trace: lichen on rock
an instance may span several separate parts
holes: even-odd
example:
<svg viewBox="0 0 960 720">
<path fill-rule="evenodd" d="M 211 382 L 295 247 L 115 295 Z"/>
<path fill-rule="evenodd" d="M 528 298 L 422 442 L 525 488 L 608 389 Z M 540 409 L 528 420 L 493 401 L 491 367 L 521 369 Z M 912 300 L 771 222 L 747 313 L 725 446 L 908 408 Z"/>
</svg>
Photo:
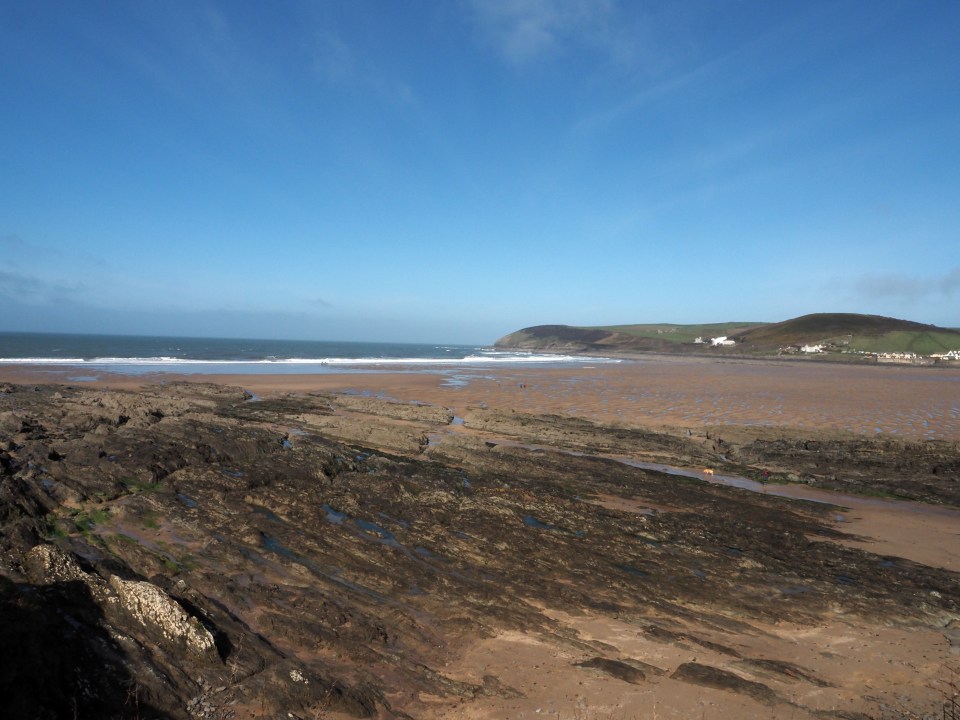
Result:
<svg viewBox="0 0 960 720">
<path fill-rule="evenodd" d="M 146 581 L 128 581 L 112 575 L 109 582 L 110 586 L 117 594 L 123 607 L 136 619 L 146 627 L 157 631 L 166 639 L 174 643 L 183 642 L 189 651 L 199 654 L 204 654 L 215 649 L 214 637 L 196 618 L 191 616 L 160 588 Z"/>
</svg>

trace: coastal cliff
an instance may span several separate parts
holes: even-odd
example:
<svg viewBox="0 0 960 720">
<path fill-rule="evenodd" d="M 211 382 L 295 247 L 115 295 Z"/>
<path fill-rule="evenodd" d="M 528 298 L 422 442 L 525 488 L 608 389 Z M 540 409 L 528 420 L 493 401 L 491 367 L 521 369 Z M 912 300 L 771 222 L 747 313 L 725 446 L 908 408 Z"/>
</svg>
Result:
<svg viewBox="0 0 960 720">
<path fill-rule="evenodd" d="M 601 328 L 585 328 L 563 325 L 545 325 L 525 328 L 498 339 L 494 345 L 495 348 L 517 350 L 564 353 L 622 354 L 635 352 L 670 351 L 676 348 L 676 342 L 664 338 L 650 337 Z"/>
</svg>

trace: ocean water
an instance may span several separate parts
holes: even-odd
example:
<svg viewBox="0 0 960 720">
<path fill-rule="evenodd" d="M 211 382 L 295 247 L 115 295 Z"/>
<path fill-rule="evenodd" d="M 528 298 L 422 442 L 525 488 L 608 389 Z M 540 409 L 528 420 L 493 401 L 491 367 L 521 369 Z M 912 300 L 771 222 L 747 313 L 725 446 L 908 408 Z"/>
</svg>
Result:
<svg viewBox="0 0 960 720">
<path fill-rule="evenodd" d="M 73 367 L 133 374 L 163 372 L 186 373 L 217 373 L 306 374 L 310 373 L 414 370 L 536 363 L 543 365 L 565 365 L 616 361 L 580 356 L 506 351 L 477 346 L 426 344 L 342 342 L 289 340 L 269 340 L 27 333 L 0 332 L 0 365 Z"/>
</svg>

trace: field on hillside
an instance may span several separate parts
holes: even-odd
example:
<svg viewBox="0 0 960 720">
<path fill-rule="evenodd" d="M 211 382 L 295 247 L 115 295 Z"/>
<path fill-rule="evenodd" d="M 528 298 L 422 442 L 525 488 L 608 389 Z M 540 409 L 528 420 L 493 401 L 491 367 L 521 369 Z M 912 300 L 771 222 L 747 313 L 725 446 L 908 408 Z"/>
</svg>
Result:
<svg viewBox="0 0 960 720">
<path fill-rule="evenodd" d="M 848 345 L 850 349 L 868 352 L 912 352 L 923 355 L 944 352 L 960 348 L 960 335 L 947 332 L 919 332 L 897 331 L 875 336 L 853 336 L 849 341 Z"/>
<path fill-rule="evenodd" d="M 592 328 L 631 335 L 639 337 L 652 338 L 679 343 L 692 343 L 697 337 L 701 337 L 705 340 L 722 335 L 731 335 L 736 332 L 766 324 L 759 322 L 728 322 L 726 323 L 692 324 L 685 325 L 664 323 L 599 326 Z"/>
</svg>

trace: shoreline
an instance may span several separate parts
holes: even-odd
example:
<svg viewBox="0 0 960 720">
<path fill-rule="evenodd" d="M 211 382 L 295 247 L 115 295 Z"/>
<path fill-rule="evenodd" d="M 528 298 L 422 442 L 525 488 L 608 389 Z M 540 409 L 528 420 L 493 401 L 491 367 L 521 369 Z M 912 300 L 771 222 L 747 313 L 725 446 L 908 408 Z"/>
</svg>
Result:
<svg viewBox="0 0 960 720">
<path fill-rule="evenodd" d="M 375 393 L 409 402 L 421 402 L 461 409 L 485 404 L 533 414 L 561 414 L 603 423 L 631 427 L 691 429 L 718 426 L 735 426 L 908 439 L 960 441 L 960 368 L 943 367 L 928 373 L 925 367 L 728 358 L 691 358 L 684 356 L 646 356 L 628 362 L 565 367 L 509 366 L 417 367 L 401 370 L 388 366 L 365 368 L 363 372 L 287 373 L 171 373 L 129 374 L 64 366 L 0 366 L 0 381 L 136 389 L 143 386 L 177 382 L 212 383 L 239 386 L 259 395 L 320 392 Z"/>
<path fill-rule="evenodd" d="M 707 361 L 722 360 L 742 361 L 816 363 L 848 365 L 947 368 L 960 368 L 960 360 L 946 360 L 924 356 L 917 357 L 918 362 L 881 359 L 875 356 L 835 353 L 808 353 L 771 354 L 765 353 L 750 354 L 722 351 L 686 352 L 658 350 L 623 352 L 581 349 L 525 348 L 493 345 L 492 349 L 505 351 L 565 355 L 584 357 L 600 357 L 608 359 L 639 360 L 650 358 L 702 359 Z"/>
</svg>

